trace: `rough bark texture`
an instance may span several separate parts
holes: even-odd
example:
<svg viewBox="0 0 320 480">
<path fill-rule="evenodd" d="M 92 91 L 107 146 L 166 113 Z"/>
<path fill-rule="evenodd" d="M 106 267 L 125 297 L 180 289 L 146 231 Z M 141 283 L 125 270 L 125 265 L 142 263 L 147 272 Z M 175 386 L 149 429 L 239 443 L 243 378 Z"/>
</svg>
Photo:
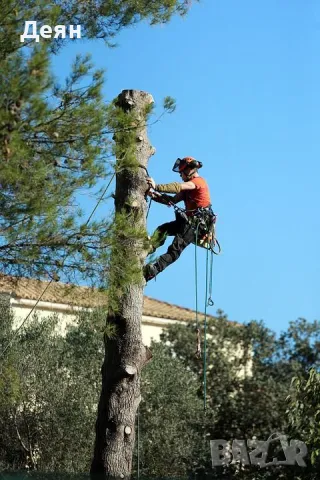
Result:
<svg viewBox="0 0 320 480">
<path fill-rule="evenodd" d="M 93 461 L 91 467 L 91 478 L 129 478 L 131 474 L 135 437 L 135 419 L 138 406 L 140 402 L 140 374 L 143 367 L 151 358 L 151 352 L 142 344 L 141 327 L 144 281 L 139 284 L 134 284 L 126 286 L 120 301 L 120 308 L 115 313 L 109 308 L 107 323 L 116 325 L 117 335 L 112 339 L 105 339 L 106 350 L 104 363 L 102 367 L 102 389 L 98 409 L 98 415 L 96 423 L 96 436 Z M 116 182 L 115 205 L 116 213 L 125 210 L 129 214 L 134 211 L 139 214 L 132 216 L 142 229 L 146 227 L 146 202 L 144 197 L 146 189 L 146 173 L 147 163 L 154 150 L 148 141 L 146 127 L 144 126 L 136 131 L 136 157 L 140 167 L 134 172 L 124 169 L 117 175 Z M 152 96 L 142 91 L 124 90 L 117 99 L 117 105 L 127 112 L 132 112 L 132 108 L 144 125 L 146 107 L 153 102 Z M 141 245 L 134 245 L 133 239 L 132 252 L 143 266 L 146 254 Z"/>
</svg>

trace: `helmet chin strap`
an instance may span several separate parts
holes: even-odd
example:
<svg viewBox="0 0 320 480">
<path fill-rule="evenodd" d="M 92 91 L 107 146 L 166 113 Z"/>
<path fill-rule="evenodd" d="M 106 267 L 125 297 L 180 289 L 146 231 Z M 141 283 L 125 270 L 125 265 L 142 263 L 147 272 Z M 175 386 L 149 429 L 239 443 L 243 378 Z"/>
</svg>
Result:
<svg viewBox="0 0 320 480">
<path fill-rule="evenodd" d="M 187 181 L 190 181 L 193 177 L 195 174 L 196 172 L 197 174 L 197 169 L 193 169 L 193 171 L 192 169 L 188 175 L 186 175 Z"/>
</svg>

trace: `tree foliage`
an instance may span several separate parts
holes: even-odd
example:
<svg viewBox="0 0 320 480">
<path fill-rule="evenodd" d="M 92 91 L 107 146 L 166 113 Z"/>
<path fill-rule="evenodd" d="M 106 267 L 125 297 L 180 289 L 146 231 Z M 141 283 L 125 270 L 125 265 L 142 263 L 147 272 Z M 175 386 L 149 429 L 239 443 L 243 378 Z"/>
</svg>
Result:
<svg viewBox="0 0 320 480">
<path fill-rule="evenodd" d="M 110 229 L 113 219 L 109 218 L 99 221 L 88 220 L 79 206 L 79 194 L 91 194 L 93 207 L 100 202 L 106 181 L 113 171 L 112 157 L 118 153 L 112 145 L 112 134 L 121 135 L 121 128 L 128 132 L 128 125 L 124 126 L 113 104 L 107 105 L 102 96 L 103 71 L 94 69 L 88 55 L 78 56 L 66 71 L 65 79 L 56 79 L 52 73 L 52 57 L 67 40 L 43 39 L 37 44 L 34 39 L 27 39 L 25 43 L 19 42 L 26 20 L 36 21 L 39 29 L 41 25 L 82 24 L 84 36 L 111 38 L 121 29 L 144 19 L 156 23 L 168 21 L 174 13 L 186 13 L 188 4 L 181 0 L 159 0 L 155 2 L 83 1 L 70 1 L 58 0 L 49 3 L 44 0 L 7 0 L 0 11 L 0 163 L 1 167 L 0 178 L 0 261 L 2 273 L 23 276 L 48 277 L 57 281 L 61 273 L 65 280 L 76 282 L 83 278 L 87 282 L 105 284 L 110 248 L 112 242 Z M 173 111 L 174 104 L 168 96 L 164 106 L 167 111 Z M 125 161 L 135 167 L 135 161 L 127 148 Z M 130 127 L 134 136 L 137 127 Z"/>
<path fill-rule="evenodd" d="M 209 332 L 216 332 L 208 341 L 208 363 L 207 378 L 208 398 L 206 414 L 203 408 L 203 364 L 194 355 L 196 340 L 194 326 L 173 325 L 164 333 L 162 342 L 152 344 L 153 358 L 142 373 L 142 400 L 139 410 L 139 469 L 142 477 L 179 477 L 245 480 L 292 479 L 315 480 L 319 459 L 318 413 L 319 409 L 319 376 L 316 370 L 306 371 L 307 349 L 305 358 L 301 353 L 301 341 L 291 344 L 292 337 L 314 344 L 312 323 L 298 321 L 292 323 L 279 339 L 259 321 L 243 326 L 232 324 L 221 311 L 216 322 L 210 323 Z M 13 344 L 1 362 L 0 391 L 0 463 L 3 470 L 36 469 L 40 471 L 76 473 L 88 471 L 92 453 L 94 424 L 100 385 L 99 367 L 103 356 L 104 309 L 90 313 L 83 312 L 79 314 L 74 325 L 68 327 L 65 338 L 57 334 L 58 316 L 43 321 L 36 318 L 22 331 L 15 335 Z M 211 468 L 210 439 L 252 439 L 267 440 L 271 433 L 280 431 L 292 438 L 306 442 L 309 449 L 306 469 L 299 467 L 278 467 L 259 469 L 252 466 L 240 469 L 235 464 L 224 470 Z M 11 323 L 13 318 L 7 307 L 3 307 L 1 318 L 6 328 L 1 329 L 1 347 L 12 339 Z M 244 348 L 250 341 L 253 348 L 246 371 L 243 366 L 249 361 Z M 137 474 L 138 458 L 136 448 L 134 467 Z M 293 359 L 288 360 L 288 342 Z"/>
<path fill-rule="evenodd" d="M 310 367 L 317 367 L 319 351 L 317 322 L 311 323 L 301 319 L 291 323 L 288 330 L 277 339 L 274 333 L 264 326 L 262 322 L 250 322 L 244 326 L 229 322 L 223 312 L 219 312 L 217 319 L 209 321 L 207 345 L 208 359 L 208 368 L 206 374 L 208 408 L 214 421 L 205 427 L 210 439 L 252 439 L 267 440 L 272 433 L 281 432 L 290 435 L 294 433 L 291 437 L 307 442 L 308 438 L 299 428 L 294 431 L 289 426 L 287 398 L 291 387 L 291 379 L 296 375 L 301 379 L 306 378 Z M 203 397 L 203 364 L 194 355 L 196 342 L 195 325 L 190 325 L 186 328 L 176 325 L 171 327 L 163 334 L 162 339 L 168 346 L 169 351 L 180 359 L 186 367 L 198 375 L 198 393 Z M 309 480 L 308 472 L 300 468 L 278 467 L 262 471 L 252 466 L 241 469 L 231 465 L 224 473 L 221 469 L 211 470 L 210 463 L 203 452 L 203 464 L 197 468 L 200 475 L 206 472 L 221 478 L 241 478 L 245 479 L 292 478 L 293 473 Z M 309 402 L 308 413 L 312 411 L 313 406 Z M 209 449 L 209 441 L 205 448 Z"/>
<path fill-rule="evenodd" d="M 320 411 L 320 375 L 316 368 L 311 368 L 307 378 L 294 377 L 292 381 L 292 388 L 288 400 L 288 414 L 290 431 L 292 436 L 302 438 L 305 442 L 310 453 L 310 458 L 311 464 L 308 469 L 311 478 L 316 478 L 312 476 L 314 468 L 319 472 L 320 460 L 320 425 L 319 421 Z"/>
<path fill-rule="evenodd" d="M 1 463 L 3 468 L 38 470 L 46 472 L 60 471 L 71 472 L 88 472 L 93 441 L 94 417 L 99 387 L 99 367 L 102 356 L 102 335 L 105 312 L 99 311 L 92 315 L 80 314 L 75 326 L 69 327 L 66 337 L 59 336 L 57 329 L 60 319 L 55 315 L 42 321 L 35 316 L 25 331 L 19 334 L 10 351 L 10 357 L 6 359 L 5 367 L 2 371 L 0 389 L 1 429 Z M 9 403 L 6 395 L 7 389 L 9 384 L 12 392 Z"/>
<path fill-rule="evenodd" d="M 1 166 L 0 181 L 1 188 L 0 195 L 1 214 L 0 221 L 0 259 L 2 272 L 16 275 L 56 277 L 58 270 L 63 270 L 69 280 L 78 271 L 88 278 L 99 272 L 106 264 L 106 255 L 108 222 L 87 222 L 76 201 L 76 193 L 93 188 L 99 180 L 106 178 L 108 167 L 106 156 L 109 151 L 109 144 L 106 132 L 106 125 L 108 109 L 102 97 L 103 71 L 93 69 L 89 56 L 77 57 L 64 80 L 57 81 L 52 74 L 50 46 L 47 42 L 24 44 L 18 44 L 22 18 L 28 18 L 36 4 L 42 21 L 54 20 L 57 16 L 57 9 L 49 8 L 46 2 L 18 2 L 10 0 L 0 12 L 0 53 L 1 59 L 0 82 L 0 162 Z"/>
<path fill-rule="evenodd" d="M 154 1 L 138 0 L 111 0 L 94 0 L 90 2 L 86 0 L 55 0 L 52 2 L 60 8 L 60 16 L 66 24 L 80 24 L 84 26 L 84 34 L 90 38 L 102 38 L 109 43 L 121 29 L 145 20 L 152 25 L 168 22 L 174 14 L 185 15 L 191 4 L 191 0 L 158 0 Z"/>
<path fill-rule="evenodd" d="M 142 475 L 160 477 L 164 474 L 169 477 L 185 476 L 186 472 L 194 470 L 200 459 L 198 454 L 203 454 L 207 441 L 205 437 L 205 425 L 209 423 L 211 415 L 205 417 L 202 399 L 197 395 L 198 379 L 196 375 L 184 366 L 180 360 L 171 356 L 163 343 L 154 343 L 150 346 L 153 353 L 153 361 L 148 364 L 143 375 L 142 390 L 142 401 L 139 408 L 140 428 L 139 436 L 140 462 L 140 470 Z"/>
</svg>

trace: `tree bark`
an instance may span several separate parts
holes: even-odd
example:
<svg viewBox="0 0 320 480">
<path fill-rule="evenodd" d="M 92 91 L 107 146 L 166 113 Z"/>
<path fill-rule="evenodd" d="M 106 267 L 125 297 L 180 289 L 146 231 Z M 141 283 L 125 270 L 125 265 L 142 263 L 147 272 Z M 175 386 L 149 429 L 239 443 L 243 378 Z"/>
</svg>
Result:
<svg viewBox="0 0 320 480">
<path fill-rule="evenodd" d="M 116 335 L 112 338 L 105 336 L 105 358 L 102 367 L 102 387 L 98 409 L 94 453 L 91 469 L 91 478 L 125 479 L 130 478 L 135 440 L 135 419 L 140 400 L 140 374 L 143 367 L 151 358 L 151 351 L 142 344 L 141 325 L 143 302 L 143 291 L 145 283 L 141 276 L 141 282 L 133 282 L 125 286 L 116 311 L 109 306 L 106 324 L 116 326 Z M 116 176 L 115 212 L 126 212 L 132 227 L 141 227 L 141 232 L 146 226 L 146 209 L 145 193 L 147 188 L 146 171 L 148 161 L 154 151 L 148 140 L 145 119 L 146 108 L 154 102 L 152 96 L 145 92 L 133 90 L 125 90 L 118 96 L 116 105 L 129 115 L 133 113 L 138 123 L 134 126 L 135 136 L 135 156 L 139 166 L 134 169 L 122 165 Z M 141 270 L 147 253 L 143 247 L 142 242 L 132 238 L 130 248 L 130 256 L 140 263 Z M 110 271 L 117 268 L 114 261 L 111 254 Z M 117 134 L 113 137 L 117 144 Z M 120 161 L 117 157 L 117 164 L 120 165 Z"/>
</svg>

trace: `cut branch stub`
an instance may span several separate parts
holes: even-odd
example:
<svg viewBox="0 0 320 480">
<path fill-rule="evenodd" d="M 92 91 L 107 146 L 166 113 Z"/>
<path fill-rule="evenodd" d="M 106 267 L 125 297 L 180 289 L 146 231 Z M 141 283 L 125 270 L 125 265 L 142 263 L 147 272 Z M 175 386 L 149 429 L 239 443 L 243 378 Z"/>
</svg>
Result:
<svg viewBox="0 0 320 480">
<path fill-rule="evenodd" d="M 126 365 L 124 369 L 126 373 L 130 376 L 132 376 L 136 374 L 137 372 L 137 368 L 135 366 L 131 365 Z"/>
</svg>

